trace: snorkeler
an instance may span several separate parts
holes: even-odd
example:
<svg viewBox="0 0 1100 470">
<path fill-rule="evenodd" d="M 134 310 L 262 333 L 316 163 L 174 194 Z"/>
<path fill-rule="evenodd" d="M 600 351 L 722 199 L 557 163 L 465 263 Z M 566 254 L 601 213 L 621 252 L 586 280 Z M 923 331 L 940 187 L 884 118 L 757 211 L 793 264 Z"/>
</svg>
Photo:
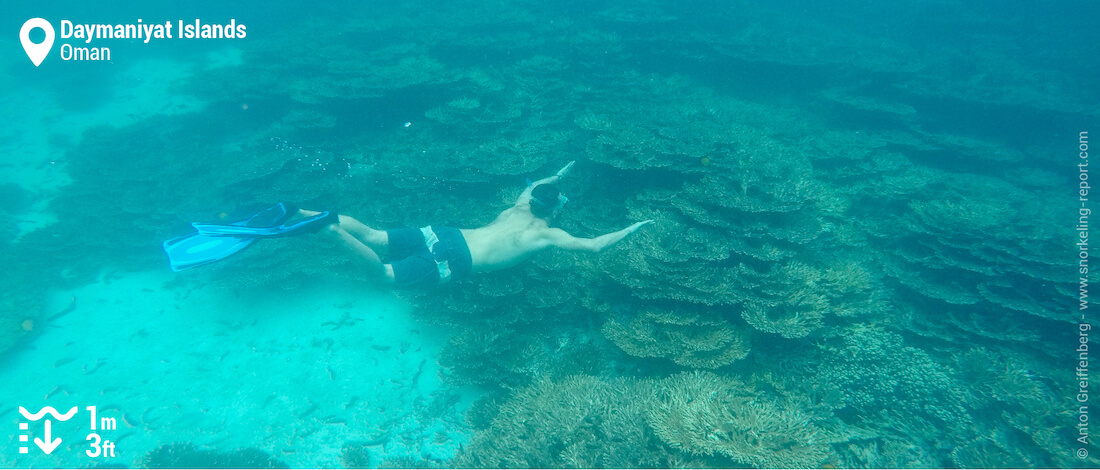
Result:
<svg viewBox="0 0 1100 470">
<path fill-rule="evenodd" d="M 598 253 L 614 245 L 653 220 L 638 222 L 623 229 L 593 238 L 577 238 L 563 230 L 550 227 L 550 223 L 562 212 L 568 200 L 554 184 L 569 172 L 575 162 L 571 162 L 554 175 L 530 184 L 511 207 L 499 214 L 494 221 L 484 227 L 469 229 L 433 226 L 384 230 L 373 229 L 351 217 L 340 215 L 337 222 L 328 225 L 328 231 L 336 236 L 364 261 L 372 278 L 384 284 L 402 287 L 426 287 L 462 279 L 472 273 L 495 271 L 511 267 L 542 251 L 552 248 Z M 302 210 L 299 214 L 307 219 L 321 217 L 324 213 Z"/>
<path fill-rule="evenodd" d="M 243 250 L 259 239 L 285 237 L 324 231 L 335 235 L 364 261 L 371 277 L 381 283 L 405 287 L 432 286 L 463 278 L 474 272 L 489 272 L 511 267 L 546 249 L 559 248 L 575 251 L 600 252 L 654 221 L 648 220 L 633 224 L 621 230 L 589 239 L 574 237 L 565 231 L 548 225 L 563 211 L 568 199 L 553 185 L 573 167 L 571 162 L 554 175 L 530 184 L 512 207 L 504 211 L 490 224 L 477 229 L 461 229 L 438 226 L 376 230 L 350 217 L 330 212 L 301 211 L 289 203 L 279 203 L 243 220 L 227 223 L 192 223 L 195 232 L 164 241 L 163 246 L 173 271 L 181 271 L 217 262 Z"/>
</svg>

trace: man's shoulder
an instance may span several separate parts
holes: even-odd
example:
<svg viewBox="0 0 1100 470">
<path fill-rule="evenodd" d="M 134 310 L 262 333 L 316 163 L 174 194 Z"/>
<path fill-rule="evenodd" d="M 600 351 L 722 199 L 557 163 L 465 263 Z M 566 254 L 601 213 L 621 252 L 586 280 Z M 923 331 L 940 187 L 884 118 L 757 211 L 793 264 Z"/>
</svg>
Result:
<svg viewBox="0 0 1100 470">
<path fill-rule="evenodd" d="M 543 220 L 534 216 L 527 205 L 517 205 L 503 211 L 497 216 L 496 221 L 503 223 L 514 224 L 518 226 L 531 224 Z"/>
</svg>

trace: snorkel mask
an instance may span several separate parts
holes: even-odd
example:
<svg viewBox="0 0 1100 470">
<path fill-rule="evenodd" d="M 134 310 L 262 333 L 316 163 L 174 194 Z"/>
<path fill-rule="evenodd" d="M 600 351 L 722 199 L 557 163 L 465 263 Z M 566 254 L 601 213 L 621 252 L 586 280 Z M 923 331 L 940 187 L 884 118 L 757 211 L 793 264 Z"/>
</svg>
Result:
<svg viewBox="0 0 1100 470">
<path fill-rule="evenodd" d="M 569 199 L 558 191 L 557 199 L 552 205 L 547 201 L 533 197 L 531 201 L 532 206 L 538 206 L 539 210 L 534 212 L 539 216 L 552 218 L 558 216 L 569 201 Z"/>
<path fill-rule="evenodd" d="M 556 205 L 550 210 L 556 214 L 562 210 L 563 210 L 566 205 L 570 200 L 563 194 L 559 193 L 558 201 Z"/>
</svg>

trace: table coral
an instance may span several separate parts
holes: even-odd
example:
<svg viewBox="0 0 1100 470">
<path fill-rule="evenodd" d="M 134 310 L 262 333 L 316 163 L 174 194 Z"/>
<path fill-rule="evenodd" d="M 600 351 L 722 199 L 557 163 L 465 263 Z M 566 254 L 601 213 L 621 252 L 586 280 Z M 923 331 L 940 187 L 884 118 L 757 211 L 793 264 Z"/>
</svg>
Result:
<svg viewBox="0 0 1100 470">
<path fill-rule="evenodd" d="M 750 348 L 750 332 L 717 318 L 704 320 L 698 316 L 677 315 L 669 311 L 647 311 L 638 315 L 625 324 L 613 319 L 604 324 L 602 333 L 630 355 L 642 357 L 664 357 L 672 359 L 675 363 L 687 367 L 713 369 L 728 365 L 747 356 Z"/>
</svg>

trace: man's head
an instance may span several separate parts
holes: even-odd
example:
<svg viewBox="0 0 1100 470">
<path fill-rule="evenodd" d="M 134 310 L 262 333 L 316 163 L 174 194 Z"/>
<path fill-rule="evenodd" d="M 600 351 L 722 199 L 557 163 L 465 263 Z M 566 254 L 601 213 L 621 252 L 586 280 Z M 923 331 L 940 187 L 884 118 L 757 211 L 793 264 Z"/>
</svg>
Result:
<svg viewBox="0 0 1100 470">
<path fill-rule="evenodd" d="M 532 189 L 530 205 L 532 214 L 537 217 L 549 220 L 558 214 L 564 207 L 568 200 L 564 195 L 562 195 L 557 187 L 551 184 L 540 184 Z"/>
</svg>

